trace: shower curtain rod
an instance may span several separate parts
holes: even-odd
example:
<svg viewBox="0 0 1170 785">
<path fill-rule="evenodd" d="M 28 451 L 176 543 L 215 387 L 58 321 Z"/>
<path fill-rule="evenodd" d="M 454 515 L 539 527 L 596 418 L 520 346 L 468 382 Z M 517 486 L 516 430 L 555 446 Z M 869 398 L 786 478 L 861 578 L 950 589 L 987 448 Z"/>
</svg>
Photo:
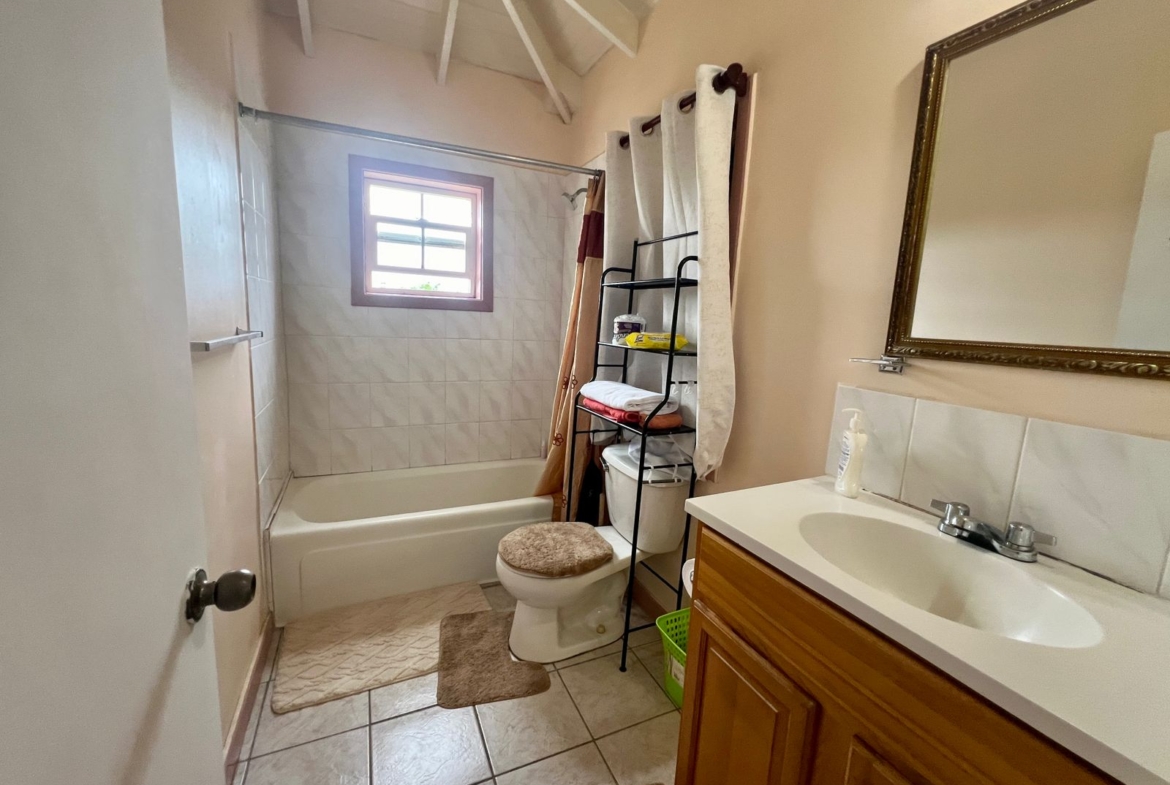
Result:
<svg viewBox="0 0 1170 785">
<path fill-rule="evenodd" d="M 712 86 L 717 93 L 722 94 L 728 89 L 733 89 L 737 97 L 742 97 L 746 95 L 748 87 L 748 78 L 740 63 L 732 63 L 727 69 L 715 76 L 712 82 Z M 680 110 L 686 110 L 694 106 L 697 99 L 696 93 L 691 93 L 681 98 L 678 105 Z M 642 124 L 641 130 L 644 135 L 648 134 L 661 123 L 662 118 L 660 114 Z M 621 147 L 626 149 L 629 145 L 629 135 L 625 134 L 619 141 Z"/>
<path fill-rule="evenodd" d="M 492 151 L 365 129 L 262 110 L 246 106 L 241 101 L 238 105 L 239 115 L 313 129 L 378 140 L 401 145 L 512 164 L 582 174 L 593 177 L 602 175 L 602 170 L 593 169 Z"/>
</svg>

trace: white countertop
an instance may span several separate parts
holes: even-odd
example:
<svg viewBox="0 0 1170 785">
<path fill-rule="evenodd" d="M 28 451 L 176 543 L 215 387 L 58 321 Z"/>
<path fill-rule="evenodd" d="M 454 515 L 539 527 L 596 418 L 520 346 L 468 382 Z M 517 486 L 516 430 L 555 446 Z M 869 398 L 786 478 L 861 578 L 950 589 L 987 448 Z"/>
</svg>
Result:
<svg viewBox="0 0 1170 785">
<path fill-rule="evenodd" d="M 997 706 L 1121 781 L 1135 785 L 1170 785 L 1170 601 L 1141 594 L 1044 556 L 1038 563 L 1018 565 L 1090 611 L 1104 631 L 1103 641 L 1086 649 L 1055 648 L 1010 639 L 943 619 L 868 586 L 827 561 L 806 542 L 798 530 L 800 518 L 816 512 L 835 512 L 872 517 L 937 534 L 936 519 L 906 506 L 866 493 L 854 501 L 835 494 L 831 479 L 824 477 L 690 499 L 685 508 L 703 523 L 952 676 Z M 957 547 L 973 547 L 952 539 Z"/>
</svg>

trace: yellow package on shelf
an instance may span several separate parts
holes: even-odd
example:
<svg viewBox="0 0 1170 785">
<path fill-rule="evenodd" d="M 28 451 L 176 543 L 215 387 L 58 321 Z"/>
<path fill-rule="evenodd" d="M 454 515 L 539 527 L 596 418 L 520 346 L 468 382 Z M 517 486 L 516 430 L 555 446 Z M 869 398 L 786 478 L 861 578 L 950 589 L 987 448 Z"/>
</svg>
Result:
<svg viewBox="0 0 1170 785">
<path fill-rule="evenodd" d="M 670 348 L 670 334 L 661 332 L 656 333 L 638 332 L 626 336 L 625 341 L 628 346 L 635 349 L 646 349 L 665 350 Z M 675 335 L 675 350 L 679 350 L 687 346 L 689 342 L 687 338 L 681 335 Z"/>
</svg>

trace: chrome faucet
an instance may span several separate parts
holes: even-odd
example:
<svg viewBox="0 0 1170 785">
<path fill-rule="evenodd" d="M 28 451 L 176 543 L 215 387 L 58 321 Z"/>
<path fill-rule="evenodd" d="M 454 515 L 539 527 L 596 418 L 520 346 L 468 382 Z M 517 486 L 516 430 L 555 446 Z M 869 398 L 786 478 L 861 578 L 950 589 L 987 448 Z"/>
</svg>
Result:
<svg viewBox="0 0 1170 785">
<path fill-rule="evenodd" d="M 1018 561 L 1031 563 L 1037 560 L 1036 544 L 1056 545 L 1056 536 L 1036 531 L 1030 524 L 1011 522 L 1004 531 L 993 525 L 971 517 L 969 506 L 963 503 L 932 500 L 931 506 L 944 514 L 938 521 L 938 531 Z"/>
</svg>

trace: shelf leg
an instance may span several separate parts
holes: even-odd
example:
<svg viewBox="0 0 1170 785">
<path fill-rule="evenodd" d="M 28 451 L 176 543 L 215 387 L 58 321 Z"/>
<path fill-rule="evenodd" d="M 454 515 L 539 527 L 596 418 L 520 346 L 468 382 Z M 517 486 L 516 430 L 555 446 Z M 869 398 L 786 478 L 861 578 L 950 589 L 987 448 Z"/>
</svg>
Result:
<svg viewBox="0 0 1170 785">
<path fill-rule="evenodd" d="M 626 600 L 625 619 L 622 639 L 623 643 L 620 671 L 626 672 L 629 643 L 629 639 L 633 600 L 633 594 L 637 565 L 638 542 L 643 484 L 642 480 L 644 472 L 647 440 L 644 434 L 640 445 L 634 517 L 633 525 L 631 562 L 629 570 Z"/>
</svg>

